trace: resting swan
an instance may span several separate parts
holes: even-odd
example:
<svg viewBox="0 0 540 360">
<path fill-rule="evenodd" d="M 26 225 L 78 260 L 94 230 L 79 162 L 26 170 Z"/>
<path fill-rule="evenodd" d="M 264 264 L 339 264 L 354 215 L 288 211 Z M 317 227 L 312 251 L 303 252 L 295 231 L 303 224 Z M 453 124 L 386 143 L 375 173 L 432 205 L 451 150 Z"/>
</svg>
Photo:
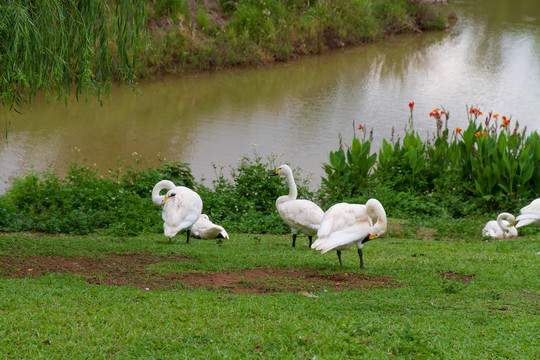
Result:
<svg viewBox="0 0 540 360">
<path fill-rule="evenodd" d="M 201 214 L 197 221 L 193 225 L 191 229 L 191 235 L 196 238 L 205 239 L 210 239 L 221 238 L 230 239 L 227 233 L 223 227 L 215 224 L 211 221 L 209 219 L 208 215 L 204 214 Z"/>
<path fill-rule="evenodd" d="M 182 230 L 187 228 L 187 238 L 186 243 L 189 243 L 190 229 L 200 216 L 202 212 L 203 205 L 200 196 L 192 190 L 182 186 L 175 186 L 170 180 L 162 180 L 155 185 L 152 191 L 152 200 L 155 205 L 163 207 L 162 216 L 164 223 L 164 233 L 172 242 L 172 237 Z M 167 190 L 166 196 L 160 195 L 161 190 Z"/>
<path fill-rule="evenodd" d="M 342 266 L 341 251 L 349 249 L 353 244 L 357 245 L 361 268 L 364 268 L 362 248 L 365 243 L 385 234 L 387 230 L 387 220 L 385 211 L 381 203 L 375 199 L 369 199 L 365 205 L 342 203 L 334 205 L 324 213 L 320 228 L 317 233 L 318 239 L 313 243 L 312 248 L 319 250 L 323 254 L 331 250 L 336 250 L 341 267 Z M 376 218 L 376 224 L 372 223 Z"/>
<path fill-rule="evenodd" d="M 536 225 L 540 225 L 540 198 L 534 200 L 528 205 L 524 207 L 520 210 L 520 215 L 516 218 L 517 222 L 515 227 L 517 228 L 531 224 Z"/>
<path fill-rule="evenodd" d="M 497 216 L 497 220 L 492 220 L 488 222 L 485 226 L 482 231 L 482 237 L 490 237 L 496 239 L 501 239 L 513 237 L 517 237 L 518 233 L 516 227 L 513 225 L 516 219 L 511 213 L 503 212 Z"/>
<path fill-rule="evenodd" d="M 282 165 L 269 175 L 272 176 L 281 175 L 287 178 L 289 190 L 289 194 L 277 198 L 276 203 L 276 207 L 279 214 L 285 223 L 291 228 L 292 236 L 292 246 L 294 248 L 298 231 L 308 235 L 309 243 L 308 247 L 311 247 L 312 237 L 317 234 L 324 212 L 318 205 L 310 201 L 301 199 L 297 199 L 297 189 L 291 169 L 288 165 Z"/>
</svg>

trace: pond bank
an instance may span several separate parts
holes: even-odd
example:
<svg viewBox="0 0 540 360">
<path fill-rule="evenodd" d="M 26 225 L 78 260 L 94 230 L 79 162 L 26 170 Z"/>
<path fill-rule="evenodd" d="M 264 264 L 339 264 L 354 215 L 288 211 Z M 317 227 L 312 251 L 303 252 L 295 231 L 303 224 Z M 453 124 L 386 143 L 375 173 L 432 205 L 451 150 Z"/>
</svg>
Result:
<svg viewBox="0 0 540 360">
<path fill-rule="evenodd" d="M 227 68 L 241 66 L 253 66 L 290 60 L 305 55 L 320 54 L 329 50 L 353 46 L 377 40 L 391 34 L 441 30 L 447 26 L 446 14 L 447 8 L 414 0 L 398 0 L 381 2 L 372 0 L 359 3 L 353 0 L 323 1 L 281 1 L 271 0 L 256 2 L 239 1 L 231 2 L 216 0 L 192 0 L 175 5 L 170 2 L 158 1 L 147 8 L 148 18 L 148 30 L 144 45 L 139 51 L 137 73 L 140 78 L 156 77 L 162 75 Z"/>
</svg>

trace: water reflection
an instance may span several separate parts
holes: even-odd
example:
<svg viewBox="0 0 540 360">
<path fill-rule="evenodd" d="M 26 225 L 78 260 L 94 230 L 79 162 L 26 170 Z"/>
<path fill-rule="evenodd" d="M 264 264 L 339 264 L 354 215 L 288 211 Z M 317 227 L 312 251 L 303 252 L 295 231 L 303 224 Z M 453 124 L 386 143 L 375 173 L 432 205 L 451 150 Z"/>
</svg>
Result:
<svg viewBox="0 0 540 360">
<path fill-rule="evenodd" d="M 492 110 L 503 115 L 511 115 L 523 125 L 538 129 L 539 119 L 535 106 L 540 96 L 540 20 L 535 14 L 540 14 L 540 2 L 532 0 L 463 0 L 450 3 L 456 8 L 459 21 L 450 32 L 400 36 L 371 45 L 259 69 L 240 70 L 150 81 L 139 84 L 140 93 L 125 88 L 113 89 L 110 99 L 101 107 L 92 99 L 87 103 L 54 104 L 50 106 L 39 100 L 22 115 L 8 114 L 8 143 L 4 138 L 0 151 L 0 191 L 4 190 L 8 177 L 26 174 L 33 164 L 40 170 L 53 163 L 52 168 L 60 174 L 66 171 L 66 163 L 86 158 L 104 172 L 122 160 L 130 163 L 134 153 L 144 156 L 143 166 L 156 166 L 159 158 L 189 162 L 196 178 L 214 179 L 213 165 L 235 165 L 242 154 L 251 154 L 254 147 L 259 154 L 282 154 L 281 159 L 311 171 L 317 184 L 322 173 L 321 164 L 327 161 L 328 151 L 337 149 L 339 134 L 348 144 L 353 134 L 353 122 L 374 130 L 375 147 L 395 129 L 400 134 L 409 116 L 408 102 L 415 100 L 415 126 L 423 135 L 435 129 L 435 122 L 427 116 L 433 108 L 442 106 L 451 113 L 450 127 L 465 125 L 465 105 L 479 105 L 485 112 Z"/>
</svg>

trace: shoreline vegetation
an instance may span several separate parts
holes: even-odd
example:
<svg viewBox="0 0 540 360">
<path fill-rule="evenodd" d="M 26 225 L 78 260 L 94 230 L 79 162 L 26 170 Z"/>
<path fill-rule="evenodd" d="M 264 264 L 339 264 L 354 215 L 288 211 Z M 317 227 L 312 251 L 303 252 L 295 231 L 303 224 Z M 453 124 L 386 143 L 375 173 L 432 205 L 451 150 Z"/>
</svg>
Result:
<svg viewBox="0 0 540 360">
<path fill-rule="evenodd" d="M 314 201 L 324 210 L 339 202 L 364 204 L 369 198 L 377 198 L 384 206 L 389 218 L 402 219 L 404 226 L 414 229 L 424 226 L 437 229 L 435 238 L 479 238 L 482 226 L 501 212 L 515 213 L 540 193 L 540 138 L 537 132 L 528 133 L 509 117 L 471 107 L 467 111 L 469 125 L 466 129 L 448 127 L 449 114 L 443 109 L 434 109 L 430 115 L 437 123 L 437 131 L 424 141 L 413 127 L 414 102 L 410 102 L 409 125 L 402 137 L 385 139 L 378 152 L 372 152 L 370 132 L 360 124 L 350 145 L 343 144 L 335 151 L 330 151 L 328 163 L 321 164 L 325 172 L 320 187 L 312 191 L 309 180 L 295 164 L 291 164 L 301 198 Z M 196 191 L 203 199 L 203 211 L 213 221 L 233 233 L 272 234 L 285 234 L 290 231 L 279 216 L 274 205 L 276 198 L 288 192 L 284 178 L 269 177 L 270 173 L 288 160 L 272 155 L 264 159 L 256 154 L 244 156 L 228 175 L 216 164 L 216 177 L 209 186 L 196 182 L 187 163 L 163 162 L 159 168 L 142 168 L 143 158 L 134 158 L 134 164 L 122 164 L 103 175 L 84 161 L 72 163 L 65 178 L 59 178 L 50 170 L 14 179 L 12 187 L 0 197 L 0 232 L 35 231 L 49 233 L 90 234 L 94 233 L 118 236 L 130 236 L 163 232 L 159 208 L 152 205 L 151 192 L 156 182 L 166 179 L 178 186 L 186 186 Z M 535 232 L 533 228 L 522 228 L 519 235 Z"/>
<path fill-rule="evenodd" d="M 331 49 L 347 47 L 374 41 L 390 34 L 445 29 L 447 19 L 440 13 L 445 7 L 431 5 L 419 0 L 156 0 L 149 1 L 135 0 L 87 1 L 37 0 L 27 3 L 10 0 L 0 7 L 0 18 L 4 25 L 2 35 L 4 50 L 0 60 L 0 108 L 17 111 L 40 93 L 48 100 L 70 101 L 70 94 L 78 99 L 94 96 L 100 101 L 109 93 L 112 80 L 133 86 L 136 79 L 153 78 L 166 75 L 215 70 L 241 66 L 252 66 L 288 60 L 304 55 L 318 54 Z"/>
<path fill-rule="evenodd" d="M 359 45 L 375 41 L 389 35 L 405 33 L 417 33 L 433 30 L 444 30 L 448 25 L 447 7 L 420 0 L 392 0 L 388 1 L 368 0 L 279 0 L 237 1 L 221 0 L 155 0 L 146 4 L 147 29 L 138 52 L 135 72 L 139 78 L 151 78 L 163 75 L 222 69 L 240 66 L 256 66 L 277 62 L 287 61 L 301 56 L 318 54 L 335 49 Z"/>
</svg>

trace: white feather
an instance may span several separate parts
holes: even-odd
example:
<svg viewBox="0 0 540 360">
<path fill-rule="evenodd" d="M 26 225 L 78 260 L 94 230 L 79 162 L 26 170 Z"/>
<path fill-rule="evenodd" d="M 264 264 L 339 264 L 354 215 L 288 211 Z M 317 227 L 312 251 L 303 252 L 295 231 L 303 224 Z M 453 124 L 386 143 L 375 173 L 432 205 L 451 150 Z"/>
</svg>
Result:
<svg viewBox="0 0 540 360">
<path fill-rule="evenodd" d="M 520 215 L 516 219 L 517 222 L 516 227 L 517 228 L 528 225 L 540 225 L 540 198 L 534 200 L 528 205 L 524 207 L 520 211 Z"/>
<path fill-rule="evenodd" d="M 281 175 L 286 177 L 288 183 L 289 191 L 289 195 L 280 196 L 276 201 L 276 207 L 279 214 L 282 219 L 291 229 L 292 234 L 296 235 L 299 231 L 309 236 L 313 236 L 317 234 L 324 212 L 318 205 L 310 201 L 301 199 L 297 199 L 297 189 L 291 169 L 288 165 L 280 165 L 272 175 Z"/>
<path fill-rule="evenodd" d="M 518 233 L 516 227 L 512 225 L 516 220 L 512 214 L 504 212 L 498 215 L 497 220 L 492 220 L 488 222 L 485 226 L 482 231 L 482 237 L 490 237 L 496 239 L 502 239 L 506 238 L 517 237 Z"/>
<path fill-rule="evenodd" d="M 193 236 L 198 238 L 205 239 L 214 239 L 221 235 L 222 238 L 229 239 L 228 234 L 222 226 L 213 223 L 206 214 L 202 214 L 199 218 L 193 225 L 191 229 Z"/>
<path fill-rule="evenodd" d="M 324 253 L 333 250 L 339 251 L 348 249 L 356 244 L 359 250 L 363 247 L 362 241 L 369 237 L 378 237 L 386 233 L 387 227 L 386 213 L 381 203 L 375 199 L 370 199 L 365 205 L 355 204 L 341 203 L 334 205 L 324 213 L 320 227 L 317 233 L 318 238 L 311 247 Z M 376 224 L 372 223 L 376 218 Z"/>
<path fill-rule="evenodd" d="M 192 190 L 186 187 L 180 186 L 175 186 L 170 180 L 162 180 L 155 185 L 152 191 L 152 200 L 154 204 L 163 208 L 162 215 L 164 223 L 164 233 L 167 237 L 171 238 L 184 229 L 191 229 L 192 225 L 196 222 L 202 212 L 203 205 L 200 196 Z M 162 190 L 167 190 L 166 196 L 160 195 Z"/>
</svg>

